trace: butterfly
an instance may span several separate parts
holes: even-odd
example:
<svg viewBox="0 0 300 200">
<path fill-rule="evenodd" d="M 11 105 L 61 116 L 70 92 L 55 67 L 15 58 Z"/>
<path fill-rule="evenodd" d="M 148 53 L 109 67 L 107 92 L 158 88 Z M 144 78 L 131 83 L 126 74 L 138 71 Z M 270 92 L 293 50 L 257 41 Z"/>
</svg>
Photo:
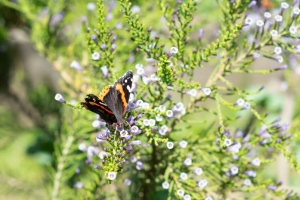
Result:
<svg viewBox="0 0 300 200">
<path fill-rule="evenodd" d="M 85 102 L 81 102 L 81 105 L 88 110 L 100 115 L 101 119 L 105 121 L 108 126 L 117 125 L 122 125 L 124 121 L 123 118 L 126 112 L 128 106 L 128 102 L 132 85 L 132 81 L 133 75 L 132 71 L 127 71 L 124 75 L 117 80 L 113 85 L 106 86 L 100 93 L 99 96 L 92 94 L 88 94 L 86 98 L 85 97 Z"/>
</svg>

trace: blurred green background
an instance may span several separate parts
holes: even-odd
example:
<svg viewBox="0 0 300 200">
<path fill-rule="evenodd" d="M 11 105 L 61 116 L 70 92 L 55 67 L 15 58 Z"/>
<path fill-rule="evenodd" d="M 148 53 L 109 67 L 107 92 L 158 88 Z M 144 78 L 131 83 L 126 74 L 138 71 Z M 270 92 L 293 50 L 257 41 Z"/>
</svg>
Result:
<svg viewBox="0 0 300 200">
<path fill-rule="evenodd" d="M 60 76 L 65 76 L 56 70 L 64 64 L 69 63 L 75 58 L 83 58 L 82 47 L 86 47 L 85 36 L 84 32 L 87 25 L 82 23 L 83 17 L 93 18 L 95 15 L 88 8 L 89 1 L 80 1 L 72 3 L 67 1 L 37 1 L 23 0 L 15 2 L 2 0 L 0 4 L 0 132 L 0 199 L 48 199 L 51 193 L 52 182 L 51 173 L 54 160 L 53 155 L 55 136 L 60 129 L 62 116 L 60 110 L 62 105 L 54 100 L 55 94 L 63 90 L 60 86 Z M 285 82 L 281 71 L 267 76 L 257 75 L 251 75 L 232 77 L 233 83 L 249 88 L 265 85 L 266 89 L 257 98 L 258 105 L 269 111 L 274 117 L 281 116 L 287 121 L 292 121 L 292 131 L 299 131 L 299 114 L 300 110 L 299 97 L 299 75 L 285 74 Z M 215 32 L 218 28 L 218 20 L 222 17 L 215 1 L 202 0 L 197 11 L 196 20 L 205 31 L 205 40 L 210 41 L 214 40 Z M 282 158 L 278 158 L 279 161 L 272 164 L 265 169 L 265 176 L 273 179 L 284 180 L 285 186 L 300 192 L 300 177 L 294 174 Z M 160 29 L 159 24 L 151 24 L 154 20 L 158 21 L 160 15 L 150 15 L 142 16 L 143 23 Z M 132 1 L 133 5 L 137 5 L 144 11 L 155 4 L 154 2 Z M 294 142 L 290 148 L 296 152 L 300 152 L 299 138 L 295 138 Z M 198 76 L 199 81 L 205 80 L 211 69 L 209 69 Z M 270 65 L 270 61 L 263 59 L 253 67 L 264 65 Z M 270 1 L 275 8 L 281 1 Z M 62 14 L 64 19 L 59 19 Z M 75 47 L 81 47 L 77 51 Z M 287 80 L 289 87 L 285 85 Z"/>
</svg>

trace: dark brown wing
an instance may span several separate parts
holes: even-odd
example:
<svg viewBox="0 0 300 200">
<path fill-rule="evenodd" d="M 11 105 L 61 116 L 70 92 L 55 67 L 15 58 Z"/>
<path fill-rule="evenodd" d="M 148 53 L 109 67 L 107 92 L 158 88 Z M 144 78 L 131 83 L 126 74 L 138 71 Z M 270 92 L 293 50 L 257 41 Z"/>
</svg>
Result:
<svg viewBox="0 0 300 200">
<path fill-rule="evenodd" d="M 110 125 L 117 122 L 117 120 L 114 114 L 108 106 L 95 95 L 89 93 L 85 99 L 85 102 L 81 102 L 81 105 L 87 109 L 95 113 L 100 115 L 100 118 Z"/>
<path fill-rule="evenodd" d="M 133 75 L 132 71 L 127 71 L 123 76 L 119 78 L 113 86 L 109 86 L 109 90 L 105 88 L 101 94 L 106 94 L 104 95 L 103 96 L 103 101 L 108 107 L 112 111 L 116 118 L 118 123 L 122 123 L 124 115 L 126 112 L 127 107 L 130 94 L 130 90 L 132 86 L 132 79 Z"/>
</svg>

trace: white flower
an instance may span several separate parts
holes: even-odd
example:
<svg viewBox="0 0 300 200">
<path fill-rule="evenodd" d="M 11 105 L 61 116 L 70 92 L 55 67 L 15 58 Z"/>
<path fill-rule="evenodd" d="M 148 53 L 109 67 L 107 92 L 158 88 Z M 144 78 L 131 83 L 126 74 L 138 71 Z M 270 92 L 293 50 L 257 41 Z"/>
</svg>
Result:
<svg viewBox="0 0 300 200">
<path fill-rule="evenodd" d="M 183 189 L 179 189 L 178 191 L 177 189 L 177 195 L 181 197 L 185 196 L 184 195 L 184 190 Z"/>
<path fill-rule="evenodd" d="M 184 140 L 183 140 L 179 142 L 179 146 L 183 148 L 186 148 L 188 143 Z"/>
<path fill-rule="evenodd" d="M 256 24 L 258 27 L 262 27 L 264 24 L 264 22 L 262 20 L 258 20 L 257 22 L 256 20 Z"/>
<path fill-rule="evenodd" d="M 143 68 L 143 65 L 139 63 L 135 65 L 135 68 L 138 69 Z"/>
<path fill-rule="evenodd" d="M 283 57 L 279 55 L 276 55 L 275 58 L 279 63 L 282 63 L 283 61 Z"/>
<path fill-rule="evenodd" d="M 173 111 L 171 110 L 167 110 L 166 112 L 166 116 L 170 118 L 171 117 L 173 117 Z"/>
<path fill-rule="evenodd" d="M 238 167 L 234 166 L 235 167 L 231 167 L 230 170 L 231 174 L 234 175 L 238 174 L 239 170 Z"/>
<path fill-rule="evenodd" d="M 137 106 L 142 107 L 144 102 L 141 100 L 139 100 L 136 102 Z"/>
<path fill-rule="evenodd" d="M 161 112 L 165 112 L 166 108 L 164 105 L 161 105 L 160 104 L 159 109 Z"/>
<path fill-rule="evenodd" d="M 101 159 L 105 159 L 104 158 L 107 154 L 107 152 L 103 151 L 102 150 L 99 154 L 99 158 Z"/>
<path fill-rule="evenodd" d="M 142 107 L 142 108 L 147 109 L 151 108 L 150 107 L 150 104 L 146 102 L 143 102 Z"/>
<path fill-rule="evenodd" d="M 123 129 L 120 133 L 120 137 L 127 137 L 128 135 L 128 131 L 124 130 Z"/>
<path fill-rule="evenodd" d="M 137 74 L 140 75 L 144 75 L 145 73 L 144 69 L 142 68 L 137 68 Z"/>
<path fill-rule="evenodd" d="M 133 5 L 131 9 L 132 11 L 132 13 L 139 13 L 140 11 L 140 7 L 136 5 Z"/>
<path fill-rule="evenodd" d="M 153 127 L 154 125 L 155 127 L 155 123 L 156 123 L 154 119 L 149 119 L 149 126 Z"/>
<path fill-rule="evenodd" d="M 192 160 L 190 158 L 186 158 L 183 163 L 185 166 L 190 166 L 192 164 Z"/>
<path fill-rule="evenodd" d="M 224 141 L 224 145 L 227 147 L 231 145 L 232 143 L 233 142 L 229 139 L 227 137 Z"/>
<path fill-rule="evenodd" d="M 188 176 L 187 173 L 183 172 L 180 174 L 180 179 L 185 180 L 187 180 Z"/>
<path fill-rule="evenodd" d="M 95 3 L 91 2 L 90 1 L 87 5 L 87 9 L 91 11 L 95 10 L 96 6 Z"/>
<path fill-rule="evenodd" d="M 210 196 L 209 196 L 204 199 L 205 200 L 212 200 L 214 199 Z"/>
<path fill-rule="evenodd" d="M 149 120 L 148 119 L 144 119 L 143 122 L 144 126 L 149 126 Z"/>
<path fill-rule="evenodd" d="M 251 170 L 247 171 L 246 170 L 245 174 L 250 177 L 256 177 L 256 172 Z"/>
<path fill-rule="evenodd" d="M 100 60 L 100 54 L 98 52 L 94 52 L 92 55 L 92 59 L 95 60 Z"/>
<path fill-rule="evenodd" d="M 167 133 L 168 129 L 169 128 L 165 125 L 163 125 L 159 130 L 159 134 L 161 135 L 165 135 Z"/>
<path fill-rule="evenodd" d="M 283 18 L 282 17 L 281 15 L 276 15 L 275 18 L 276 23 L 277 22 L 281 22 Z"/>
<path fill-rule="evenodd" d="M 163 189 L 168 189 L 170 185 L 168 182 L 163 182 L 162 185 Z"/>
<path fill-rule="evenodd" d="M 178 49 L 175 47 L 171 47 L 170 52 L 172 54 L 174 54 L 178 53 Z"/>
<path fill-rule="evenodd" d="M 189 194 L 185 194 L 187 195 L 184 195 L 183 200 L 191 200 L 191 196 Z"/>
<path fill-rule="evenodd" d="M 251 107 L 250 103 L 248 102 L 246 102 L 243 107 L 244 110 L 249 110 Z"/>
<path fill-rule="evenodd" d="M 281 47 L 275 47 L 274 49 L 274 53 L 278 55 L 282 53 L 282 51 Z"/>
<path fill-rule="evenodd" d="M 278 31 L 276 30 L 272 30 L 271 29 L 270 34 L 272 37 L 273 38 L 278 36 Z"/>
<path fill-rule="evenodd" d="M 193 172 L 197 175 L 201 175 L 203 172 L 202 168 L 198 167 L 199 168 L 196 168 Z"/>
<path fill-rule="evenodd" d="M 66 102 L 64 98 L 61 94 L 57 93 L 55 96 L 55 100 L 60 102 L 65 103 Z"/>
<path fill-rule="evenodd" d="M 289 31 L 291 34 L 295 34 L 297 32 L 297 28 L 295 26 L 291 26 L 289 29 Z"/>
<path fill-rule="evenodd" d="M 240 98 L 235 102 L 235 106 L 236 105 L 240 107 L 244 106 L 245 102 L 244 99 Z"/>
<path fill-rule="evenodd" d="M 108 172 L 107 177 L 109 180 L 114 180 L 116 178 L 117 174 L 116 172 Z"/>
<path fill-rule="evenodd" d="M 73 187 L 77 189 L 79 189 L 83 188 L 83 183 L 79 181 L 80 182 L 76 182 Z"/>
<path fill-rule="evenodd" d="M 159 113 L 157 116 L 156 114 L 156 121 L 160 122 L 161 120 L 162 122 L 163 118 Z"/>
<path fill-rule="evenodd" d="M 271 13 L 269 12 L 265 12 L 264 15 L 265 18 L 268 19 L 272 17 Z"/>
<path fill-rule="evenodd" d="M 250 163 L 255 166 L 260 166 L 260 159 L 258 158 L 254 158 L 256 159 L 253 159 Z"/>
<path fill-rule="evenodd" d="M 87 148 L 86 144 L 82 143 L 81 142 L 78 146 L 78 149 L 81 151 L 86 151 L 87 149 Z"/>
<path fill-rule="evenodd" d="M 246 18 L 245 23 L 247 25 L 251 25 L 253 22 L 254 21 L 250 18 Z"/>
<path fill-rule="evenodd" d="M 76 61 L 74 59 L 70 65 L 70 67 L 75 69 L 79 71 L 82 71 L 83 69 L 79 63 Z"/>
<path fill-rule="evenodd" d="M 139 170 L 143 169 L 143 163 L 141 161 L 137 161 L 136 164 L 136 169 Z"/>
<path fill-rule="evenodd" d="M 150 79 L 148 77 L 144 76 L 143 75 L 142 80 L 144 84 L 148 84 L 150 81 Z"/>
<path fill-rule="evenodd" d="M 173 142 L 167 142 L 166 145 L 168 149 L 173 149 L 174 145 Z"/>
<path fill-rule="evenodd" d="M 295 15 L 299 15 L 300 13 L 300 9 L 298 7 L 294 7 L 293 10 L 293 14 Z"/>
<path fill-rule="evenodd" d="M 132 182 L 131 180 L 126 178 L 124 181 L 124 184 L 128 186 L 130 186 Z"/>
<path fill-rule="evenodd" d="M 186 92 L 187 95 L 194 97 L 196 97 L 197 93 L 197 90 L 196 89 L 192 89 L 192 90 Z"/>
<path fill-rule="evenodd" d="M 211 89 L 209 88 L 201 88 L 201 91 L 207 96 L 209 96 L 211 93 Z"/>
<path fill-rule="evenodd" d="M 206 187 L 208 183 L 206 179 L 202 179 L 204 180 L 200 180 L 197 185 L 199 187 L 202 189 Z"/>
<path fill-rule="evenodd" d="M 243 185 L 248 186 L 252 185 L 251 184 L 251 180 L 249 179 L 245 179 L 243 183 Z"/>
<path fill-rule="evenodd" d="M 258 59 L 260 56 L 259 52 L 254 52 L 253 57 L 253 59 Z"/>
<path fill-rule="evenodd" d="M 289 6 L 290 5 L 285 2 L 282 2 L 281 5 L 282 10 L 283 9 L 287 9 Z"/>
</svg>

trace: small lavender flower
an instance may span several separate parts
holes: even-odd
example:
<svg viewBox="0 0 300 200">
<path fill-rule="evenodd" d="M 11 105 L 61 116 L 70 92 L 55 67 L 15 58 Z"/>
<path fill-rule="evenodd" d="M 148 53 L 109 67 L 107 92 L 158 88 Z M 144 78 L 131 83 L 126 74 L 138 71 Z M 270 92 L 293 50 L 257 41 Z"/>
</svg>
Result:
<svg viewBox="0 0 300 200">
<path fill-rule="evenodd" d="M 247 7 L 250 8 L 256 5 L 258 3 L 254 0 L 252 1 L 251 1 Z"/>
<path fill-rule="evenodd" d="M 289 6 L 290 5 L 285 2 L 282 2 L 281 4 L 281 8 L 284 10 L 288 9 Z"/>
<path fill-rule="evenodd" d="M 135 140 L 133 141 L 132 141 L 128 144 L 133 145 L 137 146 L 142 144 L 143 143 L 139 140 Z"/>
<path fill-rule="evenodd" d="M 253 159 L 250 163 L 251 164 L 255 166 L 260 166 L 260 159 L 258 158 Z"/>
<path fill-rule="evenodd" d="M 202 168 L 199 167 L 195 169 L 194 170 L 193 172 L 197 175 L 201 175 L 203 172 Z"/>
<path fill-rule="evenodd" d="M 109 132 L 106 130 L 103 131 L 98 134 L 97 134 L 96 138 L 100 140 L 107 140 L 109 137 Z"/>
<path fill-rule="evenodd" d="M 133 5 L 131 9 L 132 13 L 134 14 L 135 13 L 139 13 L 140 11 L 140 7 L 136 5 Z"/>
<path fill-rule="evenodd" d="M 250 179 L 246 179 L 243 181 L 243 185 L 246 186 L 250 186 L 251 184 L 251 180 Z"/>
<path fill-rule="evenodd" d="M 214 199 L 210 196 L 208 196 L 203 200 L 212 200 Z"/>
<path fill-rule="evenodd" d="M 168 182 L 163 182 L 162 185 L 163 189 L 168 189 L 170 185 Z"/>
<path fill-rule="evenodd" d="M 183 197 L 184 195 L 184 190 L 183 189 L 179 189 L 177 190 L 177 194 L 179 197 Z"/>
<path fill-rule="evenodd" d="M 102 50 L 104 50 L 108 47 L 107 46 L 106 44 L 102 44 L 101 47 Z"/>
<path fill-rule="evenodd" d="M 150 107 L 150 104 L 146 102 L 143 102 L 142 107 L 142 108 L 147 109 L 151 108 Z"/>
<path fill-rule="evenodd" d="M 114 180 L 116 178 L 117 174 L 116 172 L 108 172 L 107 177 L 107 179 L 112 180 Z"/>
<path fill-rule="evenodd" d="M 186 158 L 183 163 L 183 165 L 188 166 L 192 165 L 192 160 L 190 158 Z"/>
<path fill-rule="evenodd" d="M 242 108 L 244 110 L 249 110 L 251 107 L 250 103 L 248 102 L 246 102 Z"/>
<path fill-rule="evenodd" d="M 182 148 L 186 148 L 188 143 L 184 140 L 183 140 L 179 142 L 179 146 Z"/>
<path fill-rule="evenodd" d="M 195 89 L 194 89 L 187 91 L 186 94 L 193 97 L 196 97 L 197 93 L 197 90 Z"/>
<path fill-rule="evenodd" d="M 174 143 L 172 142 L 167 142 L 166 145 L 168 149 L 173 149 L 174 145 Z"/>
<path fill-rule="evenodd" d="M 117 45 L 116 44 L 112 44 L 110 51 L 113 52 L 117 47 Z"/>
<path fill-rule="evenodd" d="M 165 125 L 163 125 L 159 130 L 159 134 L 164 136 L 167 132 L 168 131 L 168 127 Z"/>
<path fill-rule="evenodd" d="M 231 146 L 227 148 L 227 152 L 236 153 L 238 153 L 241 147 L 241 144 L 238 142 L 235 143 Z"/>
<path fill-rule="evenodd" d="M 79 71 L 83 71 L 83 69 L 79 63 L 77 61 L 73 60 L 70 65 L 70 67 L 75 69 Z"/>
<path fill-rule="evenodd" d="M 99 53 L 98 52 L 94 52 L 92 55 L 92 59 L 97 61 L 98 60 L 102 59 L 101 58 Z"/>
<path fill-rule="evenodd" d="M 55 96 L 55 100 L 61 102 L 62 103 L 66 103 L 65 99 L 64 98 L 61 94 L 57 93 Z"/>
<path fill-rule="evenodd" d="M 132 182 L 131 180 L 126 178 L 124 181 L 124 184 L 128 186 L 130 186 Z"/>
<path fill-rule="evenodd" d="M 201 39 L 202 39 L 202 38 L 204 34 L 204 30 L 203 29 L 199 29 L 198 34 L 198 38 Z"/>
<path fill-rule="evenodd" d="M 201 88 L 201 91 L 207 96 L 209 96 L 211 93 L 211 89 L 209 88 Z"/>
<path fill-rule="evenodd" d="M 293 18 L 300 14 L 300 9 L 298 7 L 294 7 L 293 10 Z"/>
<path fill-rule="evenodd" d="M 142 107 L 144 102 L 142 100 L 138 100 L 136 103 L 136 104 L 138 107 Z"/>
<path fill-rule="evenodd" d="M 188 177 L 187 173 L 183 172 L 180 174 L 180 179 L 183 180 L 187 180 L 188 178 Z"/>
<path fill-rule="evenodd" d="M 138 73 L 136 74 L 142 76 L 145 75 L 145 70 L 142 68 L 138 68 L 136 73 Z"/>
<path fill-rule="evenodd" d="M 264 15 L 264 19 L 266 20 L 271 18 L 272 16 L 270 12 L 265 12 Z"/>
<path fill-rule="evenodd" d="M 136 169 L 138 170 L 142 170 L 143 168 L 143 163 L 141 161 L 137 161 L 136 164 Z"/>
<path fill-rule="evenodd" d="M 249 170 L 245 172 L 246 175 L 250 177 L 256 177 L 256 172 L 251 170 Z"/>
<path fill-rule="evenodd" d="M 86 153 L 87 151 L 87 156 L 90 157 L 91 157 L 99 153 L 99 148 L 94 146 L 90 146 L 88 147 Z"/>
<path fill-rule="evenodd" d="M 101 66 L 101 70 L 104 76 L 107 77 L 108 77 L 108 70 L 107 66 L 103 66 L 102 68 Z"/>
<path fill-rule="evenodd" d="M 130 133 L 134 135 L 141 133 L 140 132 L 139 128 L 136 126 L 132 126 L 130 129 Z"/>
<path fill-rule="evenodd" d="M 197 184 L 197 186 L 201 188 L 202 189 L 204 189 L 207 185 L 208 183 L 206 179 L 202 179 L 204 180 L 200 180 Z"/>
<path fill-rule="evenodd" d="M 275 186 L 267 186 L 266 188 L 270 190 L 274 191 L 278 188 Z"/>
<path fill-rule="evenodd" d="M 253 57 L 253 59 L 258 59 L 260 56 L 259 52 L 254 52 Z"/>
<path fill-rule="evenodd" d="M 80 189 L 84 187 L 82 186 L 84 186 L 82 182 L 79 181 L 77 182 L 72 186 L 76 189 Z"/>
<path fill-rule="evenodd" d="M 246 18 L 244 24 L 247 25 L 251 25 L 253 22 L 254 21 L 250 18 Z"/>
<path fill-rule="evenodd" d="M 276 55 L 275 58 L 277 61 L 277 62 L 282 63 L 283 61 L 283 57 L 279 55 Z"/>
</svg>

